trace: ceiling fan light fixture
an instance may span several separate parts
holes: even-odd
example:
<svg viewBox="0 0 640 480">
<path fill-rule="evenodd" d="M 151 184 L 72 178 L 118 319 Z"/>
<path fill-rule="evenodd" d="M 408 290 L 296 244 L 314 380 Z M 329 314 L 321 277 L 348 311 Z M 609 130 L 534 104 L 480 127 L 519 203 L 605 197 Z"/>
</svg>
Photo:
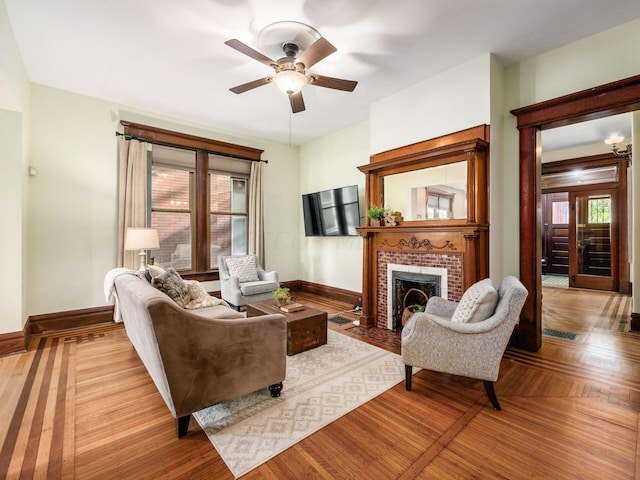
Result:
<svg viewBox="0 0 640 480">
<path fill-rule="evenodd" d="M 605 143 L 609 145 L 614 145 L 618 143 L 621 143 L 624 139 L 624 137 L 618 136 L 614 137 L 612 137 L 605 139 Z"/>
<path fill-rule="evenodd" d="M 616 145 L 624 140 L 624 137 L 618 136 L 616 137 L 612 137 L 605 139 L 605 143 L 612 146 L 612 151 L 615 156 L 623 158 L 628 158 L 629 164 L 631 164 L 632 154 L 632 144 L 630 143 L 626 144 L 625 150 L 620 150 L 620 148 Z"/>
<path fill-rule="evenodd" d="M 279 72 L 274 76 L 273 81 L 282 92 L 288 95 L 294 95 L 300 92 L 307 83 L 308 81 L 306 76 L 301 72 L 293 70 L 284 70 Z"/>
</svg>

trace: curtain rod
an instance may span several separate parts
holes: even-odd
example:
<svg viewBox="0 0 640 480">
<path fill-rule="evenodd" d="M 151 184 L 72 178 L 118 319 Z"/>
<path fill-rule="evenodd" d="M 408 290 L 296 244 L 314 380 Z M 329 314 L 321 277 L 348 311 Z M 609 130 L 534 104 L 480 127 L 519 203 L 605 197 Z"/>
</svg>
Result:
<svg viewBox="0 0 640 480">
<path fill-rule="evenodd" d="M 167 146 L 189 150 L 199 150 L 204 151 L 208 153 L 241 160 L 261 162 L 267 163 L 270 161 L 263 159 L 257 159 L 249 158 L 241 156 L 224 153 L 203 149 L 189 148 L 180 145 L 164 142 L 159 142 L 154 140 L 123 133 L 115 131 L 115 136 L 123 136 L 127 140 L 135 139 L 136 140 L 159 145 Z"/>
</svg>

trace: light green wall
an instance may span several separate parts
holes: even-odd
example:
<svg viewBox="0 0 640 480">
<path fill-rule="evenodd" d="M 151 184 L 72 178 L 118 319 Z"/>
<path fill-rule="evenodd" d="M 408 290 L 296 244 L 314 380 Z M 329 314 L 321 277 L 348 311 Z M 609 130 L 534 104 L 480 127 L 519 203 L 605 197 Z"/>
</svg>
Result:
<svg viewBox="0 0 640 480">
<path fill-rule="evenodd" d="M 300 208 L 298 215 L 299 225 L 296 237 L 287 240 L 292 252 L 297 252 L 300 263 L 300 279 L 316 283 L 358 292 L 362 291 L 362 239 L 358 237 L 305 237 L 300 195 L 354 184 L 358 185 L 361 218 L 364 214 L 364 176 L 356 167 L 369 163 L 369 122 L 364 122 L 301 146 L 300 152 L 300 194 L 296 200 Z"/>
<path fill-rule="evenodd" d="M 100 100 L 34 84 L 32 91 L 31 126 L 32 145 L 30 162 L 39 172 L 32 180 L 29 191 L 28 315 L 65 311 L 104 305 L 103 282 L 105 273 L 116 266 L 117 204 L 117 142 L 115 134 L 121 119 L 264 149 L 263 158 L 270 160 L 264 171 L 265 231 L 265 268 L 278 268 L 281 280 L 298 279 L 297 257 L 274 246 L 274 233 L 298 232 L 298 214 L 289 214 L 288 207 L 299 201 L 297 193 L 298 170 L 297 163 L 298 151 L 282 144 L 254 139 L 243 138 L 197 125 L 182 123 Z M 217 281 L 207 288 L 215 289 Z"/>
<path fill-rule="evenodd" d="M 28 103 L 29 87 L 29 81 L 13 34 L 13 30 L 8 17 L 4 0 L 0 0 L 0 108 L 15 111 L 23 111 Z"/>
<path fill-rule="evenodd" d="M 2 206 L 0 217 L 3 235 L 0 235 L 0 262 L 4 273 L 0 282 L 0 303 L 3 307 L 0 317 L 0 333 L 21 331 L 26 320 L 26 299 L 25 276 L 27 258 L 26 247 L 26 210 L 28 178 L 27 176 L 29 83 L 7 14 L 4 1 L 0 0 L 0 201 Z"/>
<path fill-rule="evenodd" d="M 640 313 L 640 167 L 637 165 L 640 160 L 640 155 L 633 155 L 633 162 L 629 174 L 631 188 L 630 215 L 632 222 L 630 229 L 632 233 L 632 240 L 630 243 L 630 259 L 631 263 L 630 272 L 630 279 L 632 283 L 633 298 L 632 309 L 633 312 Z M 633 115 L 632 145 L 637 145 L 640 140 L 640 111 L 635 111 Z"/>
<path fill-rule="evenodd" d="M 490 81 L 491 55 L 486 54 L 419 83 L 374 103 L 370 109 L 371 137 L 370 155 L 411 144 L 490 122 Z"/>
<path fill-rule="evenodd" d="M 23 294 L 23 267 L 22 263 L 23 239 L 23 185 L 22 178 L 23 174 L 22 127 L 22 117 L 20 113 L 0 109 L 0 203 L 2 207 L 0 215 L 0 221 L 3 234 L 0 237 L 0 263 L 4 272 L 0 277 L 0 304 L 2 304 L 2 313 L 0 317 L 0 333 L 7 332 L 13 332 L 22 330 L 24 317 Z"/>
</svg>

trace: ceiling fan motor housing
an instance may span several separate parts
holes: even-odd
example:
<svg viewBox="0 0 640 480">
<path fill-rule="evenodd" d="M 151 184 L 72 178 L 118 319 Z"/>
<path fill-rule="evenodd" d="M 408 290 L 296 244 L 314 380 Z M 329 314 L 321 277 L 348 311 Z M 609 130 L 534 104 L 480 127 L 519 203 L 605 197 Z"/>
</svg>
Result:
<svg viewBox="0 0 640 480">
<path fill-rule="evenodd" d="M 283 43 L 282 47 L 284 54 L 288 57 L 296 57 L 300 49 L 300 47 L 296 44 L 292 42 L 287 42 Z"/>
</svg>

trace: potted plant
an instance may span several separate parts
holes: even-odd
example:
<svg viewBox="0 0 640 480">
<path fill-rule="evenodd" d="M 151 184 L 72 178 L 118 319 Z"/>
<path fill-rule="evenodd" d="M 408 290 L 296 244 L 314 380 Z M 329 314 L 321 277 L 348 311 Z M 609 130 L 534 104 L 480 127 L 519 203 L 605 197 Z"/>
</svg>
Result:
<svg viewBox="0 0 640 480">
<path fill-rule="evenodd" d="M 273 292 L 273 296 L 276 300 L 279 306 L 285 306 L 291 299 L 290 291 L 289 288 L 285 287 L 280 287 Z"/>
<path fill-rule="evenodd" d="M 371 226 L 380 226 L 380 222 L 385 219 L 385 210 L 383 207 L 379 207 L 372 203 L 368 211 L 368 216 L 371 221 Z"/>
</svg>

